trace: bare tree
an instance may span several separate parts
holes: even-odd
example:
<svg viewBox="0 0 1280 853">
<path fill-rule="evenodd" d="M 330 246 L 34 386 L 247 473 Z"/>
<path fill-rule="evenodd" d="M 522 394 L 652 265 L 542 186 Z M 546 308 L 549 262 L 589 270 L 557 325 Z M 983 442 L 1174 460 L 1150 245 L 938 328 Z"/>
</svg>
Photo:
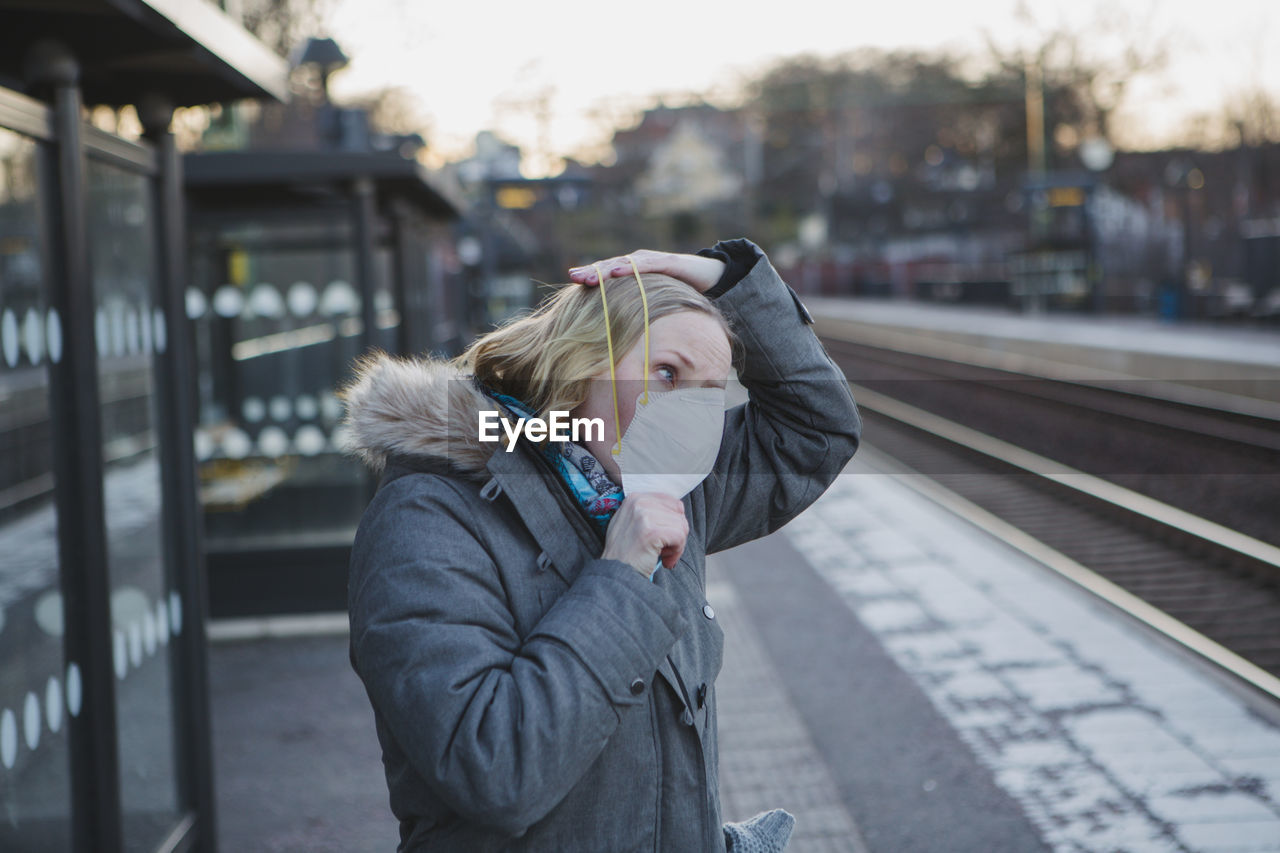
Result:
<svg viewBox="0 0 1280 853">
<path fill-rule="evenodd" d="M 363 108 L 368 111 L 371 128 L 377 131 L 390 134 L 404 134 L 417 133 L 426 138 L 431 122 L 425 113 L 421 99 L 404 86 L 392 85 L 344 99 L 345 105 Z"/>
<path fill-rule="evenodd" d="M 279 55 L 287 57 L 294 48 L 306 38 L 320 32 L 335 0 L 240 0 L 239 5 L 244 27 Z"/>
<path fill-rule="evenodd" d="M 1099 7 L 1090 23 L 1076 29 L 1060 23 L 1048 25 L 1036 17 L 1025 0 L 1020 0 L 1014 14 L 1027 32 L 1017 45 L 1001 47 L 987 30 L 983 33 L 991 59 L 1005 73 L 1020 74 L 1032 66 L 1040 69 L 1047 95 L 1059 101 L 1049 112 L 1060 121 L 1078 121 L 1077 138 L 1093 135 L 1112 140 L 1112 117 L 1122 105 L 1134 80 L 1166 69 L 1173 47 L 1173 35 L 1158 28 L 1157 7 L 1152 5 L 1145 14 L 1136 14 L 1118 4 Z"/>
</svg>

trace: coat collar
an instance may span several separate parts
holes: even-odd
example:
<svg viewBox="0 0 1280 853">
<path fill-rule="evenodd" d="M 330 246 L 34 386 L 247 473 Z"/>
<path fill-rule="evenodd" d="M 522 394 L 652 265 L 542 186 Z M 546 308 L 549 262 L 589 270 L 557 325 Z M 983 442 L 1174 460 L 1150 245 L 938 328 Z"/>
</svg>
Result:
<svg viewBox="0 0 1280 853">
<path fill-rule="evenodd" d="M 499 489 L 506 494 L 527 529 L 550 559 L 554 569 L 568 584 L 572 584 L 581 569 L 583 548 L 588 554 L 599 555 L 603 550 L 604 540 L 568 495 L 558 477 L 541 457 L 526 442 L 519 442 L 513 452 L 494 452 L 485 466 L 492 478 L 481 490 L 482 496 L 489 496 Z"/>
</svg>

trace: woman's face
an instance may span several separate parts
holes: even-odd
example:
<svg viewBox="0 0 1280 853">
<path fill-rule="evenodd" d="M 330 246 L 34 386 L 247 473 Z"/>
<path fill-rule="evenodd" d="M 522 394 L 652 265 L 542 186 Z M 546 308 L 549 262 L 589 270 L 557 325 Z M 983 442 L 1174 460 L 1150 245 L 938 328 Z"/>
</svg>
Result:
<svg viewBox="0 0 1280 853">
<path fill-rule="evenodd" d="M 731 349 L 724 331 L 715 318 L 698 311 L 680 311 L 663 317 L 650 324 L 648 387 L 650 391 L 666 391 L 675 388 L 706 386 L 725 387 L 731 365 Z M 581 442 L 601 464 L 614 482 L 621 482 L 621 476 L 616 459 L 611 452 L 619 435 L 615 428 L 614 405 L 608 366 L 589 383 L 588 396 L 570 415 L 574 418 L 600 418 L 604 424 L 603 440 Z M 616 364 L 619 415 L 623 434 L 634 415 L 637 398 L 644 389 L 644 336 Z"/>
</svg>

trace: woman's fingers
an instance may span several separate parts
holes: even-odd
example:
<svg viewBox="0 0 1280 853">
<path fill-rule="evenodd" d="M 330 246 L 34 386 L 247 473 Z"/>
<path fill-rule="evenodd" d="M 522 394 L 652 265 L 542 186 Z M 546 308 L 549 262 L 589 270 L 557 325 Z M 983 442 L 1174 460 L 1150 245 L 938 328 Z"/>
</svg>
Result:
<svg viewBox="0 0 1280 853">
<path fill-rule="evenodd" d="M 569 270 L 570 280 L 588 286 L 598 285 L 604 279 L 629 275 L 636 271 L 642 274 L 653 273 L 664 273 L 685 282 L 702 293 L 717 283 L 726 266 L 718 259 L 686 254 L 673 253 L 642 249 L 623 256 L 614 257 Z"/>
<path fill-rule="evenodd" d="M 658 252 L 651 250 L 638 250 L 628 255 L 618 256 L 569 269 L 570 279 L 577 283 L 591 286 L 599 284 L 601 273 L 605 279 L 633 274 L 632 260 L 641 274 L 662 272 L 666 270 L 666 259 L 670 258 L 670 253 Z"/>
<path fill-rule="evenodd" d="M 682 502 L 670 496 L 654 493 L 638 493 L 628 497 L 610 523 L 602 556 L 621 560 L 631 565 L 647 577 L 652 572 L 655 560 L 659 558 L 666 567 L 673 568 L 683 553 L 689 530 Z"/>
<path fill-rule="evenodd" d="M 601 283 L 601 276 L 607 279 L 631 273 L 629 264 L 624 260 L 619 263 L 617 258 L 604 261 L 600 261 L 580 267 L 573 268 L 569 271 L 570 279 L 577 283 L 589 286 L 594 286 Z"/>
</svg>

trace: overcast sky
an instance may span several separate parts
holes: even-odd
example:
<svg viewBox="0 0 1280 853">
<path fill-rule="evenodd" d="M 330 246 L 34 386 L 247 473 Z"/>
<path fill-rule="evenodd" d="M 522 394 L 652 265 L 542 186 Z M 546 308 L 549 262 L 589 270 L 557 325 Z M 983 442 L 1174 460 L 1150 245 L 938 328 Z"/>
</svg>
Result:
<svg viewBox="0 0 1280 853">
<path fill-rule="evenodd" d="M 390 85 L 402 85 L 420 97 L 431 130 L 428 141 L 436 155 L 451 158 L 467 153 L 477 131 L 490 128 L 535 154 L 542 143 L 556 154 L 587 152 L 608 140 L 607 129 L 658 93 L 706 92 L 714 99 L 731 97 L 740 81 L 778 58 L 805 52 L 829 55 L 863 47 L 982 50 L 984 30 L 1006 47 L 1027 42 L 1030 30 L 1014 18 L 1014 0 L 919 0 L 867 3 L 856 0 L 794 0 L 766 5 L 769 15 L 749 14 L 741 2 L 659 0 L 619 5 L 575 0 L 461 2 L 452 0 L 336 0 L 329 31 L 353 60 L 332 82 L 338 98 Z M 1134 87 L 1123 118 L 1129 138 L 1157 144 L 1177 131 L 1189 113 L 1214 110 L 1225 94 L 1257 84 L 1280 96 L 1280 56 L 1266 46 L 1280 44 L 1280 8 L 1274 0 L 1114 0 L 1104 5 L 1085 0 L 1028 0 L 1034 16 L 1044 28 L 1058 21 L 1077 27 L 1096 19 L 1099 9 L 1122 9 L 1133 23 L 1136 43 L 1169 33 L 1177 47 L 1166 73 Z M 538 124 L 536 103 L 544 95 L 549 121 Z"/>
</svg>

